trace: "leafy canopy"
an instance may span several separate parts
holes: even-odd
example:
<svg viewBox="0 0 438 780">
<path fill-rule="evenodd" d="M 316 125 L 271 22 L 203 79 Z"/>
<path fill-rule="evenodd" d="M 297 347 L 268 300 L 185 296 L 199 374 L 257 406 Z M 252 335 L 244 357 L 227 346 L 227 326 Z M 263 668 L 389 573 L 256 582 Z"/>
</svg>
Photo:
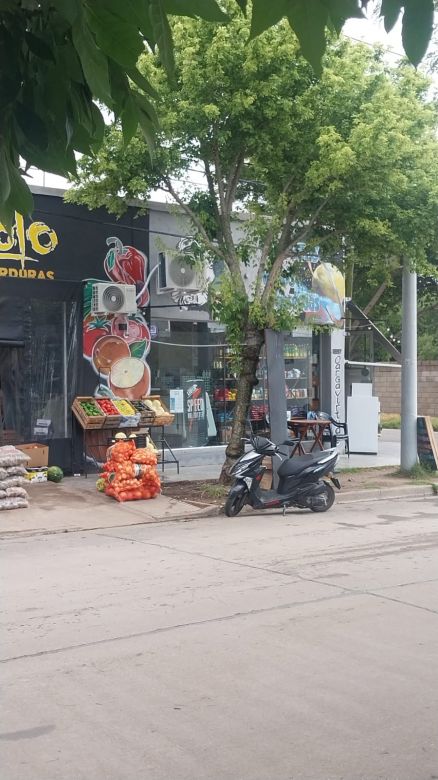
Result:
<svg viewBox="0 0 438 780">
<path fill-rule="evenodd" d="M 12 224 L 14 210 L 28 214 L 32 209 L 32 197 L 22 173 L 32 165 L 64 176 L 76 171 L 75 153 L 91 154 L 99 148 L 103 138 L 104 121 L 96 100 L 110 109 L 123 124 L 125 138 L 132 137 L 139 125 L 150 147 L 154 142 L 157 125 L 154 91 L 150 81 L 142 76 L 136 66 L 139 55 L 146 49 L 157 52 L 170 79 L 174 73 L 174 50 L 169 20 L 176 15 L 200 18 L 215 23 L 227 23 L 228 17 L 220 0 L 0 0 L 0 13 L 0 219 L 8 228 Z M 360 17 L 368 0 L 236 0 L 236 4 L 247 17 L 246 39 L 255 37 L 285 18 L 297 36 L 302 53 L 319 73 L 328 30 L 340 31 L 347 18 Z M 425 53 L 431 35 L 433 22 L 433 0 L 381 0 L 381 13 L 388 31 L 403 11 L 403 44 L 410 61 L 417 65 Z"/>
<path fill-rule="evenodd" d="M 141 134 L 124 144 L 122 122 L 108 128 L 99 155 L 81 160 L 79 186 L 68 195 L 70 199 L 122 213 L 128 200 L 137 199 L 145 204 L 152 190 L 161 189 L 181 206 L 205 250 L 222 260 L 230 273 L 223 276 L 221 293 L 216 300 L 218 316 L 241 336 L 248 320 L 259 327 L 283 327 L 286 315 L 277 293 L 286 265 L 296 274 L 301 258 L 318 248 L 322 256 L 344 260 L 352 255 L 357 263 L 378 266 L 384 258 L 408 254 L 417 267 L 427 268 L 427 253 L 436 240 L 436 218 L 438 214 L 438 172 L 437 115 L 434 105 L 427 100 L 428 81 L 408 66 L 388 70 L 378 52 L 343 41 L 329 46 L 320 80 L 306 61 L 298 56 L 298 45 L 283 22 L 246 44 L 250 21 L 230 9 L 231 22 L 217 28 L 195 20 L 179 20 L 173 24 L 176 64 L 176 85 L 168 83 L 155 55 L 143 56 L 139 67 L 157 91 L 157 111 L 161 128 L 158 149 L 152 160 Z M 189 180 L 192 169 L 202 167 L 206 184 L 177 187 L 174 180 Z M 237 211 L 245 212 L 237 233 L 234 224 Z"/>
</svg>

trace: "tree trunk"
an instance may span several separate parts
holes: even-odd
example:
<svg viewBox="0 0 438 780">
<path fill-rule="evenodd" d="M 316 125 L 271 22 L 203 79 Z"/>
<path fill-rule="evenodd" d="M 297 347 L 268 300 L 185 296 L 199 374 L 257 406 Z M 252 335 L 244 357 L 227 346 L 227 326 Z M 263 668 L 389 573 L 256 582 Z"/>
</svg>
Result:
<svg viewBox="0 0 438 780">
<path fill-rule="evenodd" d="M 245 435 L 246 424 L 253 388 L 258 382 L 256 374 L 261 351 L 264 341 L 264 331 L 258 329 L 250 324 L 247 324 L 244 335 L 245 346 L 243 347 L 241 361 L 241 368 L 237 384 L 237 398 L 234 410 L 231 438 L 226 450 L 226 458 L 223 465 L 219 481 L 224 485 L 230 482 L 229 470 L 243 453 L 244 447 L 242 439 Z"/>
</svg>

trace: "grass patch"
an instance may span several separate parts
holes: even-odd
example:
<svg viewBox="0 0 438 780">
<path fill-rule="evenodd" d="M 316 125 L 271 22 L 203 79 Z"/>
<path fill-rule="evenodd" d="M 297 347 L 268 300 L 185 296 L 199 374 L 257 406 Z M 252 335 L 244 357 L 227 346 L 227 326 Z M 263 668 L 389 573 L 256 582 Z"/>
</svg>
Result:
<svg viewBox="0 0 438 780">
<path fill-rule="evenodd" d="M 408 471 L 404 471 L 400 469 L 395 472 L 393 476 L 400 477 L 407 477 L 415 481 L 419 481 L 429 483 L 434 482 L 438 477 L 438 472 L 427 468 L 418 463 Z"/>
<path fill-rule="evenodd" d="M 222 498 L 226 496 L 229 490 L 227 487 L 219 484 L 206 484 L 201 491 L 203 495 L 209 498 L 214 499 L 218 499 Z"/>
<path fill-rule="evenodd" d="M 380 423 L 382 428 L 389 429 L 400 429 L 401 425 L 401 418 L 399 414 L 381 413 L 380 418 Z M 438 417 L 431 417 L 431 420 L 434 431 L 438 432 Z"/>
<path fill-rule="evenodd" d="M 367 473 L 371 472 L 373 473 L 381 471 L 386 471 L 392 467 L 386 466 L 372 466 L 370 467 L 346 467 L 336 468 L 335 473 L 350 474 L 363 473 Z"/>
</svg>

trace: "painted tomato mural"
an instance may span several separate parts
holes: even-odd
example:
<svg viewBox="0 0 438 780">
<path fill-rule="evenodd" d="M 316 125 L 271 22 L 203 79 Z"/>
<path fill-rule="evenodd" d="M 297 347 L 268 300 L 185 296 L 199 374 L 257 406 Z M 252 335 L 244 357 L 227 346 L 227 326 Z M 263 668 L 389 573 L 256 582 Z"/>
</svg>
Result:
<svg viewBox="0 0 438 780">
<path fill-rule="evenodd" d="M 91 305 L 93 284 L 103 280 L 91 279 L 84 284 L 83 336 L 83 356 L 91 365 L 98 378 L 96 394 L 109 396 L 120 395 L 134 400 L 150 393 L 150 371 L 146 358 L 150 350 L 151 340 L 149 328 L 141 311 L 131 315 L 93 314 Z M 149 303 L 149 291 L 146 286 L 148 265 L 146 255 L 130 246 L 124 246 L 118 238 L 107 238 L 107 245 L 111 247 L 106 256 L 103 265 L 108 279 L 116 283 L 125 284 L 134 284 L 137 292 L 137 302 L 140 309 Z"/>
</svg>

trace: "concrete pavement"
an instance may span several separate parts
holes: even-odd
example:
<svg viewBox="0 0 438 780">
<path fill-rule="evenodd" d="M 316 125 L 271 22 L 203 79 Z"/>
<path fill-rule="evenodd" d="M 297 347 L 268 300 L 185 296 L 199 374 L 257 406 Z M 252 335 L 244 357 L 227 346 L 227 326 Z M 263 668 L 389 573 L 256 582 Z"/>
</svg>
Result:
<svg viewBox="0 0 438 780">
<path fill-rule="evenodd" d="M 217 479 L 220 473 L 224 457 L 223 447 L 219 453 L 214 451 L 220 448 L 204 448 L 204 461 L 197 450 L 195 455 L 190 456 L 189 451 L 185 451 L 186 455 L 181 464 L 180 472 L 178 475 L 175 467 L 171 465 L 167 466 L 163 476 L 163 481 L 176 481 L 206 479 Z M 379 439 L 379 452 L 375 455 L 352 454 L 349 459 L 346 455 L 341 455 L 338 462 L 338 468 L 368 468 L 400 465 L 400 430 L 384 429 Z"/>
<path fill-rule="evenodd" d="M 1 544 L 3 589 L 2 662 L 3 685 L 0 754 L 3 780 L 271 780 L 430 780 L 438 775 L 437 720 L 438 692 L 437 533 L 438 499 L 416 501 L 367 503 L 339 507 L 324 516 L 292 511 L 286 517 L 266 515 L 200 520 L 187 523 L 125 527 L 80 533 L 4 539 Z"/>
</svg>

